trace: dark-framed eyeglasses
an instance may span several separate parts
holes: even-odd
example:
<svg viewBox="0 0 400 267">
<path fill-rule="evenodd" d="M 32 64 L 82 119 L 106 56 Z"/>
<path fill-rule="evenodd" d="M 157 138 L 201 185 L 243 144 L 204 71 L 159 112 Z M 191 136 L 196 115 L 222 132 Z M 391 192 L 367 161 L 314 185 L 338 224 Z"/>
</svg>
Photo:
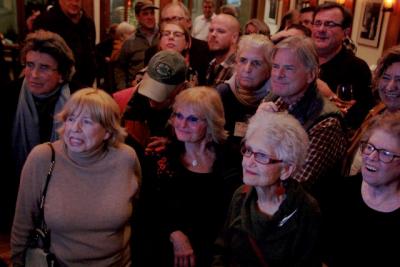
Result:
<svg viewBox="0 0 400 267">
<path fill-rule="evenodd" d="M 162 37 L 169 37 L 172 33 L 173 37 L 179 38 L 184 37 L 185 33 L 183 32 L 176 31 L 172 31 L 164 30 L 166 31 L 161 31 L 160 33 Z"/>
<path fill-rule="evenodd" d="M 324 27 L 332 29 L 331 28 L 339 27 L 341 28 L 344 26 L 340 23 L 337 23 L 333 21 L 325 21 L 317 20 L 312 23 L 313 27 L 319 27 L 323 25 Z"/>
<path fill-rule="evenodd" d="M 186 121 L 186 123 L 190 126 L 195 126 L 202 121 L 203 121 L 207 120 L 203 118 L 200 118 L 194 115 L 190 115 L 186 117 L 181 113 L 179 112 L 173 112 L 171 117 L 179 121 Z"/>
<path fill-rule="evenodd" d="M 378 158 L 381 162 L 385 163 L 389 163 L 393 161 L 395 157 L 396 158 L 400 158 L 400 155 L 397 155 L 396 153 L 383 149 L 379 149 L 377 148 L 372 144 L 364 141 L 360 143 L 361 152 L 365 155 L 371 155 L 375 150 L 378 154 Z"/>
<path fill-rule="evenodd" d="M 274 164 L 283 162 L 283 160 L 275 159 L 272 158 L 268 155 L 264 153 L 260 152 L 253 152 L 251 148 L 246 146 L 247 145 L 242 145 L 241 148 L 241 154 L 245 157 L 250 158 L 252 154 L 253 156 L 254 154 L 254 160 L 258 163 L 262 164 L 263 165 Z"/>
</svg>

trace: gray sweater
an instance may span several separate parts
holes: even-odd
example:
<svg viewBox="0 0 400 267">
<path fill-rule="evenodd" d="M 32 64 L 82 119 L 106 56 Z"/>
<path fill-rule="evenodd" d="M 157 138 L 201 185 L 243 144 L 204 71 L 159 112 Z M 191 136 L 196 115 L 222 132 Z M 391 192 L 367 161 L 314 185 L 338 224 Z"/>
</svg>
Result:
<svg viewBox="0 0 400 267">
<path fill-rule="evenodd" d="M 47 225 L 51 232 L 51 245 L 50 249 L 56 256 L 61 266 L 130 266 L 130 252 L 129 241 L 131 233 L 129 221 L 132 214 L 132 202 L 138 190 L 141 174 L 139 162 L 133 149 L 121 143 L 118 148 L 112 147 L 105 151 L 101 149 L 89 154 L 67 152 L 62 141 L 57 141 L 53 144 L 56 155 L 56 162 L 47 192 L 44 212 Z M 49 166 L 51 155 L 51 151 L 47 144 L 42 144 L 35 147 L 29 155 L 22 172 L 15 217 L 11 237 L 12 259 L 15 266 L 24 266 L 24 253 L 29 232 L 33 227 L 33 221 L 39 214 L 39 200 Z"/>
</svg>

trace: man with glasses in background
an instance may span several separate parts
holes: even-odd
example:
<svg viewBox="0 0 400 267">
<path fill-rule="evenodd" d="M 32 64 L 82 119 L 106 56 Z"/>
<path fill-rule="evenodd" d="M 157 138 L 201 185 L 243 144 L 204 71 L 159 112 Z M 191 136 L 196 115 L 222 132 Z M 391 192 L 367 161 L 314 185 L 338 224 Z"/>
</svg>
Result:
<svg viewBox="0 0 400 267">
<path fill-rule="evenodd" d="M 210 52 L 208 48 L 207 42 L 193 37 L 191 39 L 191 44 L 189 50 L 189 64 L 193 70 L 197 72 L 198 76 L 198 85 L 204 85 L 205 83 L 207 67 L 211 59 Z M 172 2 L 164 6 L 161 12 L 161 22 L 174 22 L 178 23 L 187 28 L 190 33 L 192 27 L 192 23 L 189 10 L 187 8 L 183 3 L 178 1 L 179 2 Z"/>
<path fill-rule="evenodd" d="M 336 93 L 336 90 L 339 85 L 344 85 L 352 89 L 352 99 L 339 99 L 338 95 L 331 99 L 341 110 L 345 116 L 345 121 L 348 127 L 353 130 L 358 128 L 371 107 L 373 106 L 373 101 L 371 87 L 371 73 L 367 63 L 363 60 L 357 57 L 343 45 L 343 41 L 350 33 L 350 29 L 352 22 L 352 17 L 348 10 L 341 5 L 334 3 L 325 3 L 316 7 L 312 29 L 312 36 L 315 43 L 319 59 L 320 69 L 319 78 L 328 84 L 331 90 Z"/>
</svg>

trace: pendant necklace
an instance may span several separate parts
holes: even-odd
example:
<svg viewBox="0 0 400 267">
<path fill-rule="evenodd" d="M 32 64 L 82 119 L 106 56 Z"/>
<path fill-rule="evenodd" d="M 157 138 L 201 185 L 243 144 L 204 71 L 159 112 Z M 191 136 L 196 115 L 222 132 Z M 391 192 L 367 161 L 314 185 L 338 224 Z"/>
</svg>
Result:
<svg viewBox="0 0 400 267">
<path fill-rule="evenodd" d="M 199 165 L 198 161 L 195 159 L 193 159 L 191 163 L 192 166 L 195 167 Z"/>
</svg>

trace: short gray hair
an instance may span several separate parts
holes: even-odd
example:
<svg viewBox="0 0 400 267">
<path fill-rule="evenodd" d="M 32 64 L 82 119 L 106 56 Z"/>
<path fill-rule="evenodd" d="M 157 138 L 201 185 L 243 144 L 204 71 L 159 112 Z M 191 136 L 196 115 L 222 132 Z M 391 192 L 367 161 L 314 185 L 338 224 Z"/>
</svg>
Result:
<svg viewBox="0 0 400 267">
<path fill-rule="evenodd" d="M 305 156 L 307 153 L 309 142 L 308 135 L 298 120 L 289 114 L 281 112 L 271 112 L 260 110 L 250 119 L 247 131 L 245 137 L 245 141 L 252 138 L 255 133 L 262 133 L 262 143 L 267 147 L 273 149 L 277 157 L 290 165 L 294 166 L 295 171 L 300 169 L 303 165 L 305 161 Z"/>
<path fill-rule="evenodd" d="M 236 52 L 237 58 L 238 58 L 243 50 L 252 50 L 255 48 L 261 48 L 264 52 L 263 57 L 268 66 L 269 69 L 271 69 L 271 53 L 273 49 L 273 44 L 267 36 L 262 34 L 248 34 L 250 35 L 245 35 L 241 36 L 238 45 L 237 54 Z"/>
<path fill-rule="evenodd" d="M 289 49 L 294 52 L 296 56 L 309 72 L 314 74 L 315 77 L 318 77 L 319 67 L 319 61 L 317 52 L 313 41 L 310 37 L 300 36 L 291 36 L 284 39 L 277 44 L 275 46 L 272 51 L 272 58 L 274 58 L 277 53 L 280 49 Z"/>
</svg>

